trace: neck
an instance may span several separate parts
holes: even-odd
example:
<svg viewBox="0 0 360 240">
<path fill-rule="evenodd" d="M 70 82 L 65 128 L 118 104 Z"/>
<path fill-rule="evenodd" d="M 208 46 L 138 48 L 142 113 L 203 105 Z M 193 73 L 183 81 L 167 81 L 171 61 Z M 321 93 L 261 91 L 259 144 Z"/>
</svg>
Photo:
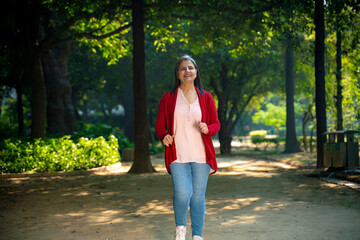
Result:
<svg viewBox="0 0 360 240">
<path fill-rule="evenodd" d="M 180 88 L 183 92 L 187 92 L 196 91 L 195 89 L 195 85 L 193 83 L 189 83 L 187 84 L 181 83 Z"/>
</svg>

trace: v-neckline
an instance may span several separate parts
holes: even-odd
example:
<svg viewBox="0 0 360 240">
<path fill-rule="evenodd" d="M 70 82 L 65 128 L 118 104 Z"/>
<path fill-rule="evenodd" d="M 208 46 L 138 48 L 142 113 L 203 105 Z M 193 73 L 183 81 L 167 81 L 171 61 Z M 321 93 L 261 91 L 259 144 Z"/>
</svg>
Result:
<svg viewBox="0 0 360 240">
<path fill-rule="evenodd" d="M 184 99 L 188 105 L 192 105 L 197 101 L 198 97 L 197 93 L 196 92 L 196 97 L 192 103 L 189 103 L 189 102 L 185 96 L 183 91 L 180 87 L 179 89 L 181 92 L 181 94 Z"/>
</svg>

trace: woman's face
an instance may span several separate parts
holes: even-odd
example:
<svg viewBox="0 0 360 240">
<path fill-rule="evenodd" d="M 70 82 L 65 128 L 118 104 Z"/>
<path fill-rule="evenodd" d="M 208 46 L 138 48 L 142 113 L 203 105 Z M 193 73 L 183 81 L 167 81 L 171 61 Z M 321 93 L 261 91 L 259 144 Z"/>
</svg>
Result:
<svg viewBox="0 0 360 240">
<path fill-rule="evenodd" d="M 178 73 L 178 77 L 182 84 L 186 83 L 191 82 L 193 83 L 197 75 L 197 71 L 193 63 L 189 60 L 183 60 L 179 66 Z"/>
</svg>

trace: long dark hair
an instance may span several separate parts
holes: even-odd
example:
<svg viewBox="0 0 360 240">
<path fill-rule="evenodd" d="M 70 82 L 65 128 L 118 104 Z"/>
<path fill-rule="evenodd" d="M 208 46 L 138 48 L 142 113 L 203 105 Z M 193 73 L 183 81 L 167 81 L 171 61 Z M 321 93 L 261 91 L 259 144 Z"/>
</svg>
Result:
<svg viewBox="0 0 360 240">
<path fill-rule="evenodd" d="M 188 61 L 187 60 L 192 62 L 194 66 L 197 71 L 197 76 L 194 81 L 194 84 L 195 86 L 199 91 L 202 97 L 204 93 L 204 90 L 202 84 L 198 68 L 196 63 L 194 59 L 188 55 L 182 55 L 178 60 L 175 69 L 175 80 L 174 85 L 171 91 L 171 93 L 175 93 L 175 92 L 180 84 L 181 84 L 181 82 L 178 78 L 178 73 L 180 64 L 184 61 Z"/>
</svg>

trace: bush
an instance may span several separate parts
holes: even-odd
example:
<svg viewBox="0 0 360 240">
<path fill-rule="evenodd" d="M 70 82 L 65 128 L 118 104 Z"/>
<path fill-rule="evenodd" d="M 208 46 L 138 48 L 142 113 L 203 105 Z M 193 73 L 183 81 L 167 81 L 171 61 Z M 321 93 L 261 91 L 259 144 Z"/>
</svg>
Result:
<svg viewBox="0 0 360 240">
<path fill-rule="evenodd" d="M 265 142 L 266 137 L 267 133 L 267 131 L 265 130 L 258 130 L 254 131 L 251 131 L 249 134 L 250 137 L 253 144 L 257 145 L 257 144 Z"/>
<path fill-rule="evenodd" d="M 118 150 L 118 139 L 111 134 L 106 141 L 104 137 L 98 137 L 94 139 L 90 139 L 81 137 L 77 140 L 71 140 L 69 135 L 61 138 L 48 138 L 44 140 L 40 139 L 31 140 L 17 139 L 7 139 L 0 144 L 0 172 L 45 172 L 64 171 L 83 170 L 101 166 L 110 165 L 120 161 L 120 156 Z"/>
<path fill-rule="evenodd" d="M 75 132 L 72 136 L 73 139 L 77 139 L 81 137 L 90 138 L 90 139 L 100 137 L 100 136 L 105 137 L 108 141 L 108 136 L 113 135 L 118 139 L 119 151 L 120 153 L 122 149 L 126 148 L 130 148 L 134 147 L 134 145 L 124 134 L 118 127 L 113 127 L 109 125 L 99 123 L 95 124 L 83 122 L 80 122 L 80 127 L 78 132 Z"/>
<path fill-rule="evenodd" d="M 162 141 L 157 141 L 153 143 L 150 143 L 150 145 L 149 150 L 151 155 L 155 155 L 156 154 L 165 152 L 165 150 L 164 145 L 160 142 Z"/>
</svg>

